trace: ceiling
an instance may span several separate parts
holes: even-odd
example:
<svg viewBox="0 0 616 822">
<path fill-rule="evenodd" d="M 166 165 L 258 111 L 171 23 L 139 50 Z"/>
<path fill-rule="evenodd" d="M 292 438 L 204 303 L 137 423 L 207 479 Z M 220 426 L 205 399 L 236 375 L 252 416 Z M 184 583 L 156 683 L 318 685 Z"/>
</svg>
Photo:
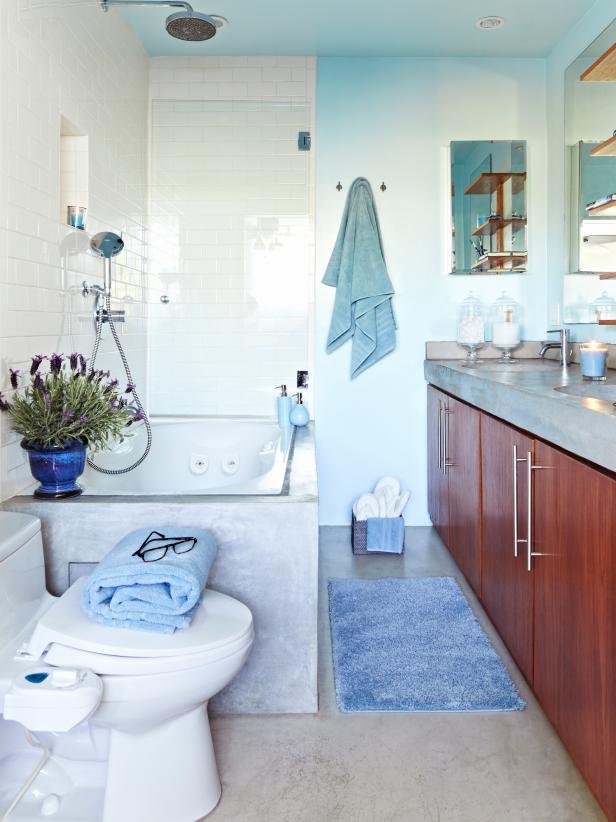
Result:
<svg viewBox="0 0 616 822">
<path fill-rule="evenodd" d="M 432 0 L 385 0 L 376 6 L 371 0 L 225 0 L 190 0 L 196 11 L 219 14 L 229 18 L 230 26 L 220 31 L 213 40 L 200 43 L 186 43 L 170 37 L 164 29 L 164 20 L 173 10 L 158 7 L 111 10 L 110 14 L 121 13 L 132 27 L 148 52 L 156 56 L 251 55 L 389 56 L 443 57 L 447 56 L 508 57 L 539 57 L 547 55 L 565 33 L 593 4 L 594 0 Z M 474 26 L 477 19 L 488 15 L 501 15 L 507 22 L 503 29 L 482 32 Z"/>
</svg>

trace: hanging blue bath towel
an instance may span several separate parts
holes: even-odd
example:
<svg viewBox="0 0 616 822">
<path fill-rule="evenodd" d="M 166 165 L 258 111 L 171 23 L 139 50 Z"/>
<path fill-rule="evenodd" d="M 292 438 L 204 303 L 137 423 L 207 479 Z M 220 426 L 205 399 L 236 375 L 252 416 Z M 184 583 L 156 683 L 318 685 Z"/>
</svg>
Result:
<svg viewBox="0 0 616 822">
<path fill-rule="evenodd" d="M 352 337 L 351 377 L 354 378 L 395 348 L 395 335 L 396 325 L 392 305 L 393 287 L 385 265 L 381 236 L 371 186 L 365 178 L 356 178 L 350 189 L 336 243 L 322 282 L 336 288 L 335 303 L 327 343 L 328 354 Z"/>
<path fill-rule="evenodd" d="M 111 550 L 91 575 L 84 586 L 82 604 L 87 615 L 96 621 L 109 626 L 169 633 L 189 626 L 206 584 L 210 569 L 217 552 L 217 546 L 211 532 L 199 529 L 170 526 L 135 530 L 128 534 Z"/>
</svg>

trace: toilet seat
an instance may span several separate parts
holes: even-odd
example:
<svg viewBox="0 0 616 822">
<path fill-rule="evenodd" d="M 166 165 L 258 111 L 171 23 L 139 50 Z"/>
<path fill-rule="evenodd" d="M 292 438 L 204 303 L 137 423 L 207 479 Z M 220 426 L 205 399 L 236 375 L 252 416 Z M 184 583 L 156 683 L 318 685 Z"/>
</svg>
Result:
<svg viewBox="0 0 616 822">
<path fill-rule="evenodd" d="M 41 615 L 30 639 L 19 656 L 39 661 L 45 654 L 46 664 L 88 668 L 97 674 L 124 675 L 153 674 L 186 669 L 222 659 L 241 650 L 251 643 L 254 636 L 252 614 L 246 606 L 229 596 L 206 589 L 189 628 L 166 634 L 106 626 L 92 620 L 84 613 L 81 605 L 82 591 L 87 579 L 81 577 Z"/>
</svg>

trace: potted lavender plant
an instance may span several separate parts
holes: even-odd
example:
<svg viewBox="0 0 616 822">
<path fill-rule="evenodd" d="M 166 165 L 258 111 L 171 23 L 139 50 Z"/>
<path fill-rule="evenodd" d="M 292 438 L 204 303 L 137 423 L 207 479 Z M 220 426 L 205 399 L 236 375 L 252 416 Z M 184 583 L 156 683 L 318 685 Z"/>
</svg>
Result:
<svg viewBox="0 0 616 822">
<path fill-rule="evenodd" d="M 30 471 L 41 484 L 34 492 L 35 497 L 50 498 L 62 498 L 78 495 L 83 491 L 76 481 L 85 468 L 86 454 L 88 447 L 94 451 L 106 449 L 109 442 L 122 437 L 123 430 L 134 422 L 143 418 L 143 413 L 130 409 L 127 400 L 118 389 L 118 381 L 110 378 L 109 372 L 88 369 L 86 357 L 75 352 L 66 360 L 62 355 L 54 353 L 48 357 L 39 354 L 33 357 L 29 375 L 22 378 L 18 370 L 9 370 L 12 394 L 9 400 L 0 394 L 0 409 L 8 414 L 13 430 L 22 436 L 21 446 L 28 452 Z M 128 385 L 125 394 L 132 393 L 134 386 Z M 46 360 L 50 365 L 44 373 L 42 366 Z"/>
</svg>

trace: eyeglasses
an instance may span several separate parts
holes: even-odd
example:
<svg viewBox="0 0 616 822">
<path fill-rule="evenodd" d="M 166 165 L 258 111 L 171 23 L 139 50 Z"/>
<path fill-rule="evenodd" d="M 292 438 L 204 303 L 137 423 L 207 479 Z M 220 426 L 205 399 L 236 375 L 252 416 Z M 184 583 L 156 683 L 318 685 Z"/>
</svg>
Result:
<svg viewBox="0 0 616 822">
<path fill-rule="evenodd" d="M 175 554 L 180 555 L 187 553 L 194 549 L 198 539 L 194 537 L 167 537 L 159 532 L 152 531 L 144 541 L 140 547 L 132 556 L 138 556 L 145 562 L 153 562 L 161 560 L 165 558 L 171 548 Z"/>
</svg>

